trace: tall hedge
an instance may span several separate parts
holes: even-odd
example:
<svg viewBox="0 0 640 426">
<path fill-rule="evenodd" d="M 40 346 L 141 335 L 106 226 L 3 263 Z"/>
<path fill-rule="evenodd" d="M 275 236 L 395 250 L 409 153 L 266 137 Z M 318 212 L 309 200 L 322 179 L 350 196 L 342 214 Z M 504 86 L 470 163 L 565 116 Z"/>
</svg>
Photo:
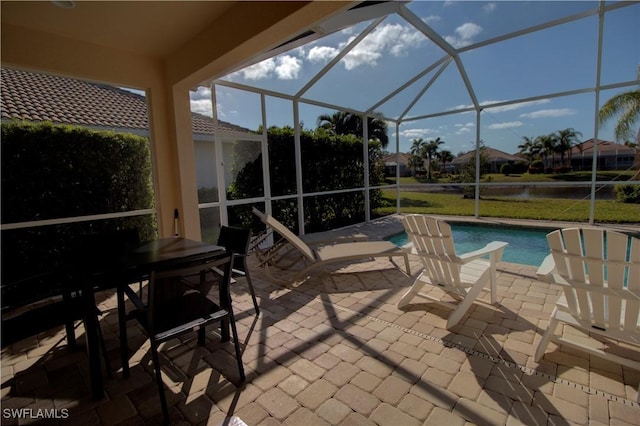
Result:
<svg viewBox="0 0 640 426">
<path fill-rule="evenodd" d="M 154 201 L 152 186 L 149 142 L 147 138 L 129 134 L 90 130 L 85 128 L 41 123 L 16 122 L 1 125 L 2 224 L 127 211 L 152 208 Z M 56 267 L 78 243 L 77 238 L 81 234 L 131 228 L 138 228 L 142 239 L 152 239 L 156 234 L 155 218 L 148 216 L 43 226 L 27 229 L 2 231 L 2 281 L 23 275 L 26 271 L 34 273 Z"/>
<path fill-rule="evenodd" d="M 352 135 L 333 135 L 323 129 L 312 131 L 301 131 L 302 172 L 303 188 L 305 193 L 321 192 L 364 187 L 363 141 Z M 344 193 L 304 198 L 305 218 L 305 228 L 307 232 L 323 231 L 364 221 L 365 215 L 364 191 Z M 294 129 L 287 127 L 281 128 L 273 127 L 268 129 L 268 146 L 272 195 L 296 194 L 296 176 L 294 152 Z M 260 190 L 262 183 L 262 156 L 255 160 L 248 163 L 241 169 L 229 190 L 228 198 L 237 199 L 261 196 Z M 384 179 L 383 168 L 380 162 L 381 150 L 379 142 L 369 142 L 369 183 L 374 186 L 382 184 Z M 296 230 L 297 212 L 294 201 L 274 203 L 274 216 L 291 228 Z M 253 222 L 249 209 L 238 208 L 233 210 L 235 217 L 229 218 L 233 222 L 246 225 Z M 381 203 L 381 194 L 379 190 L 371 190 L 370 194 L 372 210 Z"/>
</svg>

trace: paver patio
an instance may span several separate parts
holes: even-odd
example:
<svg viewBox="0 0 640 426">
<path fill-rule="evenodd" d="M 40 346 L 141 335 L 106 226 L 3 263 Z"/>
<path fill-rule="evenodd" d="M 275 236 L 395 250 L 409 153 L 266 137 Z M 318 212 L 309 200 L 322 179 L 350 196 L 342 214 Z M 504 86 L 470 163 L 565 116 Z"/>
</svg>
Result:
<svg viewBox="0 0 640 426">
<path fill-rule="evenodd" d="M 205 347 L 198 347 L 194 339 L 166 343 L 160 353 L 172 419 L 175 424 L 233 424 L 239 419 L 249 425 L 428 425 L 605 424 L 613 425 L 638 424 L 640 406 L 636 401 L 640 373 L 576 351 L 551 345 L 539 364 L 532 357 L 560 291 L 535 279 L 535 267 L 501 262 L 498 270 L 499 305 L 489 305 L 488 293 L 481 296 L 457 327 L 445 330 L 447 310 L 428 303 L 411 305 L 405 310 L 396 309 L 396 302 L 413 280 L 385 260 L 347 265 L 323 271 L 300 285 L 287 288 L 267 281 L 261 269 L 251 268 L 262 312 L 257 319 L 242 280 L 234 287 L 234 304 L 244 351 L 243 358 L 248 380 L 239 388 L 232 344 L 221 344 L 213 329 Z M 60 424 L 158 424 L 162 418 L 146 339 L 134 321 L 129 327 L 132 375 L 125 380 L 117 370 L 105 381 L 106 397 L 99 401 L 90 401 L 87 360 L 83 350 L 68 352 L 63 330 L 55 330 L 2 349 L 2 425 L 38 423 L 11 418 L 9 409 L 30 408 L 33 415 L 39 409 L 68 409 L 68 418 L 58 420 Z M 119 367 L 116 299 L 112 291 L 97 295 L 104 314 L 101 321 L 113 370 Z M 412 256 L 412 273 L 417 274 L 420 262 Z M 627 355 L 640 359 L 640 353 L 623 347 Z M 358 231 L 369 233 L 365 226 Z"/>
</svg>

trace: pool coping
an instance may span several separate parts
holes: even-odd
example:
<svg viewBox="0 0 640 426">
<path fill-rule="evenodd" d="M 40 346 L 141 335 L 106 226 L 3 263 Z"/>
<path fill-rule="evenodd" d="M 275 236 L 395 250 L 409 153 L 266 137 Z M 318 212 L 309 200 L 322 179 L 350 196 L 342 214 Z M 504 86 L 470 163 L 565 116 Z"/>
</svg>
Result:
<svg viewBox="0 0 640 426">
<path fill-rule="evenodd" d="M 542 228 L 551 230 L 574 227 L 583 227 L 606 228 L 619 232 L 640 236 L 640 224 L 624 224 L 600 223 L 591 225 L 583 222 L 555 221 L 527 219 L 495 218 L 464 216 L 428 215 L 449 222 L 461 222 L 473 224 L 481 224 L 498 226 L 503 225 L 536 228 Z M 406 214 L 394 214 L 374 219 L 370 221 L 348 226 L 334 230 L 336 232 L 344 232 L 350 230 L 355 230 L 369 236 L 369 238 L 384 239 L 396 233 L 404 231 L 402 224 L 402 219 Z"/>
</svg>

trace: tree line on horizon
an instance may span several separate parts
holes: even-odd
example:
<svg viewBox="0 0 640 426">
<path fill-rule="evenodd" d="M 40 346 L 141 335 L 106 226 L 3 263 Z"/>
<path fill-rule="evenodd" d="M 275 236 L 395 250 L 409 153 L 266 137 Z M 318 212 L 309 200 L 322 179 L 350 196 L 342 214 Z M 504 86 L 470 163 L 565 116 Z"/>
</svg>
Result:
<svg viewBox="0 0 640 426">
<path fill-rule="evenodd" d="M 558 155 L 560 168 L 571 164 L 572 152 L 575 146 L 582 152 L 582 133 L 572 128 L 566 128 L 549 134 L 532 137 L 524 136 L 517 152 L 531 163 L 537 160 L 541 160 L 543 168 L 555 168 Z M 614 117 L 618 117 L 615 129 L 616 141 L 624 141 L 625 145 L 636 149 L 636 157 L 640 157 L 639 145 L 640 141 L 640 128 L 634 138 L 634 126 L 640 115 L 640 89 L 621 93 L 611 98 L 601 107 L 598 117 L 599 123 L 603 124 Z M 421 138 L 413 139 L 409 154 L 409 166 L 415 173 L 418 168 L 422 168 L 426 159 L 428 176 L 431 180 L 434 162 L 439 162 L 443 169 L 458 156 L 466 153 L 460 152 L 456 157 L 450 150 L 439 150 L 445 142 L 440 136 L 429 140 Z M 321 114 L 317 120 L 317 130 L 323 129 L 332 135 L 353 135 L 360 138 L 363 133 L 363 121 L 360 114 L 343 111 L 337 111 L 332 114 Z M 388 146 L 389 140 L 387 132 L 389 128 L 379 112 L 367 117 L 369 140 L 379 141 L 382 151 Z M 640 163 L 640 158 L 636 162 Z"/>
<path fill-rule="evenodd" d="M 582 152 L 582 133 L 572 128 L 565 128 L 549 134 L 535 137 L 524 136 L 516 154 L 520 154 L 531 163 L 537 160 L 541 160 L 543 169 L 556 168 L 556 160 L 559 155 L 559 167 L 566 167 L 571 164 L 573 148 L 577 147 Z M 431 179 L 434 162 L 439 162 L 443 169 L 458 156 L 467 154 L 461 151 L 456 157 L 450 150 L 440 150 L 440 146 L 446 142 L 440 137 L 428 140 L 417 138 L 412 140 L 412 145 L 409 151 L 409 167 L 416 173 L 417 168 L 422 168 L 426 159 L 428 178 Z M 362 122 L 360 115 L 343 111 L 338 111 L 332 114 L 324 114 L 318 117 L 317 124 L 317 129 L 324 129 L 334 134 L 349 134 L 360 137 L 363 131 Z M 613 116 L 620 113 L 619 109 L 623 109 L 624 102 L 637 101 L 640 91 L 633 91 L 629 93 L 621 94 L 622 101 L 614 97 L 604 105 L 600 112 L 600 119 L 601 123 Z M 632 117 L 638 114 L 633 105 L 624 111 L 616 127 L 616 139 L 627 139 L 624 144 L 633 148 L 637 147 L 638 143 L 630 142 L 628 138 L 633 124 Z M 373 117 L 369 117 L 369 131 L 370 139 L 379 141 L 383 150 L 388 145 L 387 124 L 378 113 Z"/>
</svg>

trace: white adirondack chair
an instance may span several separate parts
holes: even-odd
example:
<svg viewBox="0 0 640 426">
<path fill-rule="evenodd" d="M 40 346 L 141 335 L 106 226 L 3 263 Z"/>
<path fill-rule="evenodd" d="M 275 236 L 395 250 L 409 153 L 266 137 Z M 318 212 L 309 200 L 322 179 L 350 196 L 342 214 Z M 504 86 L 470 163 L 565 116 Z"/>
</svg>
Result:
<svg viewBox="0 0 640 426">
<path fill-rule="evenodd" d="M 605 351 L 603 345 L 591 344 L 582 339 L 578 340 L 569 333 L 559 336 L 555 333 L 561 323 L 611 339 L 625 342 L 640 347 L 640 239 L 617 232 L 600 228 L 570 228 L 551 232 L 546 236 L 551 252 L 537 271 L 541 280 L 562 286 L 563 293 L 551 315 L 548 327 L 536 349 L 535 360 L 542 359 L 550 340 L 612 361 L 631 368 L 640 370 L 640 355 L 634 360 Z"/>
<path fill-rule="evenodd" d="M 447 328 L 451 328 L 458 323 L 486 285 L 490 285 L 491 303 L 495 304 L 497 300 L 496 275 L 496 266 L 500 262 L 504 249 L 509 243 L 497 241 L 491 242 L 481 249 L 460 255 L 455 254 L 454 241 L 450 226 L 446 222 L 424 215 L 407 215 L 403 220 L 403 224 L 410 241 L 413 246 L 412 253 L 417 254 L 422 261 L 424 269 L 416 279 L 413 285 L 400 299 L 397 306 L 401 308 L 407 305 L 415 297 L 425 298 L 453 309 L 447 321 Z M 436 286 L 455 297 L 461 299 L 459 303 L 451 303 L 420 291 L 427 285 Z"/>
</svg>

